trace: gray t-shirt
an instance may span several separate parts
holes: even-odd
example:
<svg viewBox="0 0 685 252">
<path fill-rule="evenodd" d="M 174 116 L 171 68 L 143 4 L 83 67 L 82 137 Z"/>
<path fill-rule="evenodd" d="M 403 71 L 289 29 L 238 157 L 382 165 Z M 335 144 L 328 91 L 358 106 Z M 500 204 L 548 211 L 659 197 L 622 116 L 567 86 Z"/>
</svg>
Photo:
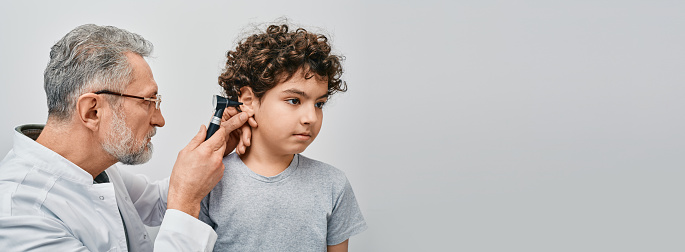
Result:
<svg viewBox="0 0 685 252">
<path fill-rule="evenodd" d="M 266 177 L 255 173 L 246 166 L 235 152 L 223 159 L 226 168 L 223 178 L 203 201 L 200 219 L 214 228 L 218 237 L 213 251 L 326 251 L 326 246 L 338 244 L 363 231 L 367 228 L 350 184 L 343 172 L 330 165 L 296 154 L 287 169 L 274 177 Z"/>
</svg>

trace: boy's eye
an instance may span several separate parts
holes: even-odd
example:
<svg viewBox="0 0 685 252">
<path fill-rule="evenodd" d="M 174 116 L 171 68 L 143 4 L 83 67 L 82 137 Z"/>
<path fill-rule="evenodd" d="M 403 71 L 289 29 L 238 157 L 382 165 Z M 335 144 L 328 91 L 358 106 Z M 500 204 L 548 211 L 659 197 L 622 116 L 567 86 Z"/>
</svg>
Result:
<svg viewBox="0 0 685 252">
<path fill-rule="evenodd" d="M 300 103 L 300 100 L 296 98 L 291 98 L 293 99 L 287 99 L 286 102 L 292 105 L 296 105 Z"/>
<path fill-rule="evenodd" d="M 315 104 L 316 108 L 320 108 L 319 109 L 323 108 L 326 103 L 327 102 L 318 102 Z"/>
</svg>

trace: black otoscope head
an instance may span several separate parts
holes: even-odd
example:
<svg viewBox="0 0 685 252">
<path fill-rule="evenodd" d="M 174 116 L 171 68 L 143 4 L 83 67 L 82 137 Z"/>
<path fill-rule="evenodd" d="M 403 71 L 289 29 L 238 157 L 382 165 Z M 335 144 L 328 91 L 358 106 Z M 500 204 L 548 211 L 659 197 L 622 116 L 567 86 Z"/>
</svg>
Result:
<svg viewBox="0 0 685 252">
<path fill-rule="evenodd" d="M 211 121 L 207 130 L 206 138 L 205 140 L 209 139 L 215 132 L 219 129 L 222 116 L 225 108 L 230 106 L 235 107 L 243 104 L 240 102 L 233 101 L 218 95 L 213 96 L 213 106 L 215 109 L 215 113 Z"/>
<path fill-rule="evenodd" d="M 213 98 L 213 106 L 214 106 L 216 110 L 222 109 L 222 110 L 229 106 L 234 107 L 236 107 L 243 104 L 241 102 L 233 101 L 221 96 L 217 95 L 216 94 Z"/>
</svg>

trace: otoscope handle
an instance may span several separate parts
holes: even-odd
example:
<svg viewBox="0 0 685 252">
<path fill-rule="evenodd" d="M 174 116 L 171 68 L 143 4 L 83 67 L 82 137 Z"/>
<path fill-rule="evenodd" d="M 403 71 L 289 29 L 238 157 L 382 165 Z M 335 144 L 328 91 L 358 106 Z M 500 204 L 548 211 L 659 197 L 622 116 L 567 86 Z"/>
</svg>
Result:
<svg viewBox="0 0 685 252">
<path fill-rule="evenodd" d="M 208 127 L 206 136 L 205 141 L 211 137 L 220 127 L 221 118 L 223 114 L 224 110 L 223 108 L 221 109 L 217 109 Z"/>
</svg>

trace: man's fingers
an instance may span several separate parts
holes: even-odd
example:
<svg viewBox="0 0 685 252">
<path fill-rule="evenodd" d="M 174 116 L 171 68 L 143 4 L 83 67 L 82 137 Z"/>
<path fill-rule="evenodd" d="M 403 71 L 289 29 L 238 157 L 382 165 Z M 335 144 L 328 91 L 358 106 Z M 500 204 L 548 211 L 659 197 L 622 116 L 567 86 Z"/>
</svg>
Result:
<svg viewBox="0 0 685 252">
<path fill-rule="evenodd" d="M 222 121 L 225 121 L 239 113 L 236 108 L 232 107 L 227 107 L 224 111 L 224 112 L 222 116 Z"/>
<path fill-rule="evenodd" d="M 196 148 L 204 141 L 206 134 L 206 129 L 204 125 L 201 125 L 201 127 L 198 133 L 193 138 L 186 147 L 186 148 L 190 148 L 191 150 Z"/>
<path fill-rule="evenodd" d="M 221 145 L 219 149 L 215 151 L 213 155 L 218 155 L 218 158 L 223 159 L 224 153 L 225 155 L 226 145 L 224 140 L 224 144 Z"/>
<path fill-rule="evenodd" d="M 249 125 L 253 127 L 254 128 L 258 127 L 258 125 L 256 121 L 253 117 L 250 117 L 248 120 Z"/>
<path fill-rule="evenodd" d="M 236 148 L 236 152 L 240 155 L 244 154 L 246 149 L 242 143 L 242 139 L 241 142 L 241 144 L 240 142 Z"/>
<path fill-rule="evenodd" d="M 240 152 L 240 148 L 243 144 L 243 143 L 242 139 L 240 139 L 235 149 L 235 152 L 240 155 L 244 154 Z"/>
<path fill-rule="evenodd" d="M 248 117 L 247 113 L 243 112 L 240 113 L 236 115 L 238 116 L 233 116 L 227 120 L 221 122 L 221 126 L 226 128 L 227 131 L 231 132 L 234 130 L 239 128 L 248 121 Z"/>
<path fill-rule="evenodd" d="M 216 151 L 220 149 L 225 148 L 226 142 L 226 136 L 225 129 L 224 127 L 220 127 L 209 139 L 204 142 L 205 145 L 213 151 Z M 223 154 L 223 149 L 221 153 Z M 204 136 L 203 134 L 203 138 L 204 140 Z"/>
<path fill-rule="evenodd" d="M 246 147 L 251 145 L 251 130 L 248 125 L 243 125 L 241 128 L 241 140 L 242 144 Z"/>
</svg>

